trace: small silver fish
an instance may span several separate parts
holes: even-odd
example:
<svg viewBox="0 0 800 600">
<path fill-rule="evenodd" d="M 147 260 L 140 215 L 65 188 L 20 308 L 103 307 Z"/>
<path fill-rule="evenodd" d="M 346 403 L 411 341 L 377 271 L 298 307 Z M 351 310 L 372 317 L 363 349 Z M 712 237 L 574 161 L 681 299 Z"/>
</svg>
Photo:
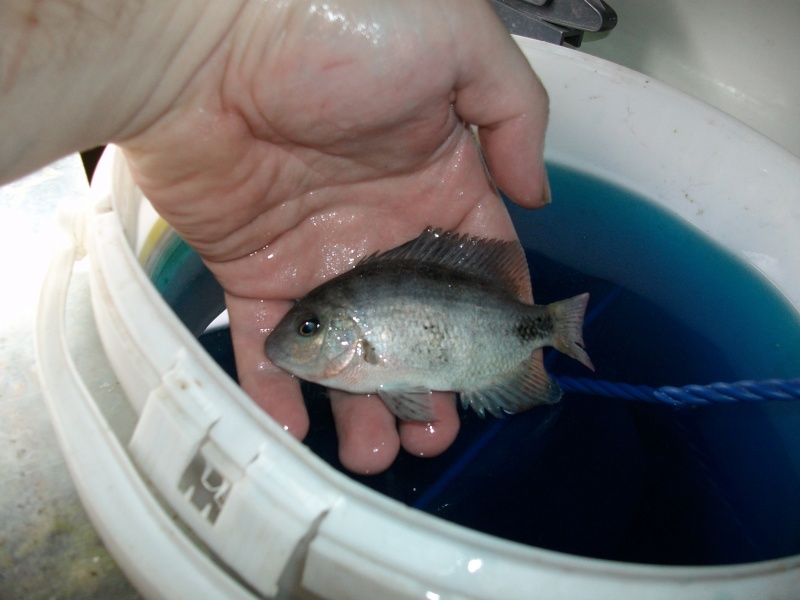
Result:
<svg viewBox="0 0 800 600">
<path fill-rule="evenodd" d="M 525 255 L 519 243 L 477 238 L 429 228 L 414 240 L 389 251 L 364 258 L 356 267 L 321 285 L 296 303 L 266 340 L 265 351 L 273 363 L 300 378 L 351 393 L 376 393 L 399 419 L 430 422 L 433 418 L 429 394 L 431 390 L 459 392 L 464 407 L 470 406 L 481 416 L 520 412 L 538 404 L 558 402 L 562 393 L 558 385 L 545 371 L 541 357 L 531 355 L 535 349 L 551 345 L 593 370 L 592 362 L 583 348 L 582 326 L 588 293 L 544 306 L 525 302 L 530 283 Z"/>
</svg>

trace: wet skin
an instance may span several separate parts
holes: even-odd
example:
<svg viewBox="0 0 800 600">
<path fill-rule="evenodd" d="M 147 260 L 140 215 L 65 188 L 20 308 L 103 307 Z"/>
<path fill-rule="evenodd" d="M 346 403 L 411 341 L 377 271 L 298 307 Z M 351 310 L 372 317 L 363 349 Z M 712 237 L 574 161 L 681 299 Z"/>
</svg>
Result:
<svg viewBox="0 0 800 600">
<path fill-rule="evenodd" d="M 479 125 L 482 147 L 496 184 L 521 205 L 536 208 L 548 200 L 541 153 L 547 114 L 547 94 L 484 0 L 432 1 L 353 0 L 331 3 L 328 11 L 301 0 L 282 4 L 245 1 L 230 27 L 206 47 L 208 57 L 187 78 L 166 109 L 122 141 L 136 180 L 157 209 L 199 253 L 225 289 L 241 385 L 253 400 L 300 440 L 310 426 L 297 381 L 271 364 L 264 353 L 264 340 L 296 299 L 367 254 L 402 244 L 430 226 L 493 238 L 513 239 L 516 234 L 487 174 L 467 123 Z M 379 398 L 331 393 L 343 465 L 358 473 L 376 473 L 389 467 L 401 447 L 416 455 L 433 456 L 445 451 L 457 434 L 459 423 L 452 394 L 436 394 L 433 424 L 397 422 Z"/>
</svg>

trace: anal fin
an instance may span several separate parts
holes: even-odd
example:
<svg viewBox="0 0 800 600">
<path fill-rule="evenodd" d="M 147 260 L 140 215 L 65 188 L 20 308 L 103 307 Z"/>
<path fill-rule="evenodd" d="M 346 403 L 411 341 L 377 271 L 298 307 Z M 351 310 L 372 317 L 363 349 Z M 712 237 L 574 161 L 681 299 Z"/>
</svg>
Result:
<svg viewBox="0 0 800 600">
<path fill-rule="evenodd" d="M 513 414 L 527 410 L 539 404 L 554 404 L 561 399 L 562 391 L 556 381 L 546 372 L 540 354 L 534 354 L 500 380 L 488 387 L 477 390 L 461 392 L 461 401 L 464 408 L 471 407 L 479 416 L 484 417 L 486 412 L 496 417 L 503 417 L 504 413 Z"/>
</svg>

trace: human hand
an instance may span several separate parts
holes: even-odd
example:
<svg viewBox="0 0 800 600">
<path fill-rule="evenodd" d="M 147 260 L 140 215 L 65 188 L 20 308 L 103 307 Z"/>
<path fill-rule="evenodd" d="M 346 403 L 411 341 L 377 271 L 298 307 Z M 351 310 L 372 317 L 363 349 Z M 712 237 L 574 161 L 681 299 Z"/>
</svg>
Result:
<svg viewBox="0 0 800 600">
<path fill-rule="evenodd" d="M 489 179 L 467 123 L 477 125 L 486 160 L 497 185 L 522 206 L 537 207 L 549 199 L 541 155 L 547 115 L 547 94 L 485 0 L 341 0 L 326 4 L 303 0 L 279 3 L 243 1 L 242 10 L 220 39 L 190 40 L 193 48 L 208 44 L 208 58 L 185 81 L 165 110 L 121 141 L 136 180 L 158 211 L 198 251 L 225 290 L 240 384 L 253 399 L 292 434 L 303 439 L 309 424 L 297 381 L 271 364 L 264 353 L 264 339 L 296 299 L 373 251 L 389 249 L 415 237 L 428 225 L 502 240 L 516 237 L 511 222 Z M 434 408 L 437 419 L 434 423 L 399 423 L 377 397 L 359 397 L 331 391 L 342 464 L 354 472 L 376 473 L 390 466 L 401 446 L 414 455 L 435 456 L 447 448 L 457 434 L 459 421 L 452 394 L 436 393 Z"/>
</svg>

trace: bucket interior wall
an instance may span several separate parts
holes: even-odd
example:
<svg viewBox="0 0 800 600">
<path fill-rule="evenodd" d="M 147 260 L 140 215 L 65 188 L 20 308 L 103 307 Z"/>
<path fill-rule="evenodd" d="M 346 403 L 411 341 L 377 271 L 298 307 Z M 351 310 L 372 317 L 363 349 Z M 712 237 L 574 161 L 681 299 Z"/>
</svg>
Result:
<svg viewBox="0 0 800 600">
<path fill-rule="evenodd" d="M 382 475 L 355 478 L 366 486 L 434 515 L 508 540 L 589 557 L 666 565 L 709 565 L 743 563 L 800 554 L 800 442 L 792 432 L 800 429 L 800 403 L 737 404 L 682 408 L 569 394 L 557 405 L 499 420 L 462 412 L 462 429 L 454 445 L 439 458 L 423 459 L 404 454 Z M 626 190 L 553 163 L 549 167 L 554 203 L 544 211 L 528 212 L 508 205 L 528 258 L 537 302 L 544 303 L 586 291 L 592 294 L 584 333 L 588 350 L 597 368 L 596 378 L 653 386 L 796 377 L 800 356 L 800 316 L 778 290 L 687 223 Z M 236 376 L 228 330 L 202 331 L 223 308 L 221 291 L 195 254 L 167 236 L 147 267 L 152 280 L 178 315 L 232 377 Z M 304 384 L 312 427 L 305 443 L 340 471 L 328 399 L 321 388 Z M 557 376 L 588 376 L 579 364 L 552 351 L 546 357 L 548 369 Z"/>
</svg>

